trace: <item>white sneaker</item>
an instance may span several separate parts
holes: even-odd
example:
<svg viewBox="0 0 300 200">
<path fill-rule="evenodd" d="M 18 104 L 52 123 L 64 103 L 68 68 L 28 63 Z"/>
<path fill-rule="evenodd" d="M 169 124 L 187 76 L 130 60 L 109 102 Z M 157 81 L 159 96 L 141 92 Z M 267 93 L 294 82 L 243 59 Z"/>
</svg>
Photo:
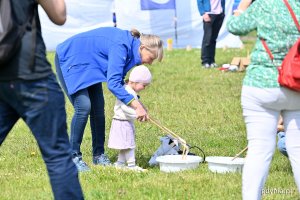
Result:
<svg viewBox="0 0 300 200">
<path fill-rule="evenodd" d="M 217 68 L 219 66 L 215 63 L 211 63 L 210 66 L 212 68 Z"/>
<path fill-rule="evenodd" d="M 207 69 L 211 67 L 210 64 L 206 63 L 205 63 L 201 65 L 203 66 L 202 67 Z"/>
<path fill-rule="evenodd" d="M 113 165 L 114 167 L 118 169 L 125 168 L 125 163 L 117 162 L 116 161 Z"/>
<path fill-rule="evenodd" d="M 145 172 L 149 170 L 145 169 L 144 169 L 136 165 L 134 166 L 127 166 L 126 169 L 138 172 Z"/>
</svg>

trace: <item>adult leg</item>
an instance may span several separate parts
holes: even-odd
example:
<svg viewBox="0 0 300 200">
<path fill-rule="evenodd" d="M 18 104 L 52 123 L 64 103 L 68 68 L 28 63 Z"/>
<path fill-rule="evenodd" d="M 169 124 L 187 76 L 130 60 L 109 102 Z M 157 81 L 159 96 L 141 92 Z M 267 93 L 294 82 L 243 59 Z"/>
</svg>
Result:
<svg viewBox="0 0 300 200">
<path fill-rule="evenodd" d="M 104 97 L 103 95 L 102 84 L 100 83 L 90 86 L 89 89 L 89 93 L 91 100 L 91 108 L 90 121 L 92 133 L 93 151 L 93 163 L 97 165 L 110 165 L 110 161 L 106 154 L 104 153 L 105 149 L 104 150 L 105 136 L 105 124 Z"/>
<path fill-rule="evenodd" d="M 12 103 L 12 101 L 16 100 L 15 96 L 15 89 L 11 88 L 11 84 L 7 82 L 6 84 L 2 82 L 0 85 L 0 145 L 1 145 L 7 136 L 9 132 L 19 118 L 18 114 L 15 110 L 10 103 Z M 18 102 L 14 102 L 15 105 L 18 105 Z"/>
<path fill-rule="evenodd" d="M 22 99 L 21 103 L 23 107 L 19 112 L 23 112 L 22 117 L 33 133 L 37 141 L 47 168 L 55 200 L 56 199 L 84 199 L 79 181 L 77 169 L 72 161 L 70 145 L 67 132 L 66 117 L 64 97 L 62 92 L 53 74 L 47 78 L 36 81 L 30 81 L 22 83 L 22 89 L 20 94 Z"/>
<path fill-rule="evenodd" d="M 201 51 L 201 56 L 202 64 L 209 64 L 211 63 L 210 56 L 210 49 L 211 43 L 210 45 L 212 34 L 212 22 L 207 22 L 203 21 L 203 31 L 204 29 Z"/>
<path fill-rule="evenodd" d="M 248 145 L 248 151 L 245 160 L 242 177 L 242 191 L 244 200 L 253 200 L 260 199 L 262 190 L 266 180 L 268 174 L 269 168 L 275 149 L 276 145 L 276 141 L 277 123 L 279 118 L 280 112 L 275 110 L 264 108 L 261 106 L 264 102 L 264 100 L 268 101 L 268 98 L 261 92 L 259 97 L 251 90 L 246 89 L 247 87 L 243 87 L 242 96 L 242 103 L 244 119 L 246 124 Z"/>
<path fill-rule="evenodd" d="M 89 95 L 87 89 L 83 89 L 70 96 L 75 112 L 72 119 L 71 126 L 71 133 L 70 140 L 73 158 L 82 156 L 81 149 L 80 149 L 83 137 L 84 132 L 90 112 L 91 108 L 91 104 Z"/>
<path fill-rule="evenodd" d="M 15 111 L 15 110 L 5 103 L 0 99 L 0 145 L 2 145 L 9 132 L 19 118 L 18 114 Z"/>
<path fill-rule="evenodd" d="M 101 83 L 97 84 L 93 85 L 88 88 L 88 91 L 91 102 L 90 122 L 92 135 L 93 156 L 99 156 L 104 153 L 105 133 L 105 117 L 104 104 L 105 106 L 103 92 Z"/>
<path fill-rule="evenodd" d="M 213 15 L 214 17 L 212 19 L 212 34 L 210 44 L 210 54 L 209 52 L 211 63 L 215 63 L 215 59 L 216 43 L 220 29 L 221 29 L 223 22 L 225 16 L 224 13 L 220 13 L 222 14 L 214 15 Z"/>
<path fill-rule="evenodd" d="M 300 112 L 299 110 L 297 111 L 284 111 L 283 114 L 284 125 L 286 132 L 286 147 L 289 159 L 290 160 L 294 175 L 295 180 L 298 188 L 299 193 L 300 191 L 300 141 Z"/>
</svg>

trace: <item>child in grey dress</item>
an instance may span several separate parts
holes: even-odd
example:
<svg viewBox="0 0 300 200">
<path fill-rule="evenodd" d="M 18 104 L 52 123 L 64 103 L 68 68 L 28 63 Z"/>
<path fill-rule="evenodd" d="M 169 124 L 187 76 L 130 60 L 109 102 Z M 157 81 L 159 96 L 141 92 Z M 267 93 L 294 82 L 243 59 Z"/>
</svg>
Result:
<svg viewBox="0 0 300 200">
<path fill-rule="evenodd" d="M 111 126 L 109 138 L 108 143 L 108 147 L 110 148 L 119 150 L 118 160 L 114 164 L 116 167 L 121 168 L 128 169 L 136 171 L 144 171 L 146 170 L 136 165 L 135 158 L 135 132 L 134 121 L 136 118 L 136 113 L 134 109 L 117 99 L 114 108 L 114 113 L 113 120 Z M 152 76 L 149 70 L 146 66 L 141 65 L 134 68 L 129 75 L 129 79 L 128 83 L 124 86 L 127 91 L 134 96 L 135 99 L 138 100 L 138 93 L 146 88 L 151 82 Z"/>
</svg>

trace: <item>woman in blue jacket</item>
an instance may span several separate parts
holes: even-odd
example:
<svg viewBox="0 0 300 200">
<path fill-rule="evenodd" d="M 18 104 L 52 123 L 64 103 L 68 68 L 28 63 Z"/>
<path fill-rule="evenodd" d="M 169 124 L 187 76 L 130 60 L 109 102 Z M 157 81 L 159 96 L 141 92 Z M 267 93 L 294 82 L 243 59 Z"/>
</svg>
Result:
<svg viewBox="0 0 300 200">
<path fill-rule="evenodd" d="M 148 117 L 147 112 L 143 105 L 124 89 L 124 79 L 128 71 L 136 65 L 145 64 L 151 64 L 156 59 L 161 62 L 163 55 L 163 42 L 158 36 L 145 34 L 141 34 L 136 30 L 129 31 L 111 27 L 99 28 L 75 35 L 57 46 L 55 61 L 57 73 L 59 79 L 64 90 L 67 94 L 74 108 L 75 112 L 72 119 L 70 141 L 72 149 L 73 160 L 79 171 L 86 171 L 90 169 L 82 159 L 82 155 L 80 148 L 85 128 L 89 115 L 92 134 L 93 163 L 97 165 L 107 165 L 111 163 L 105 153 L 104 155 L 105 127 L 104 100 L 102 86 L 102 82 L 107 82 L 107 87 L 119 100 L 135 109 L 137 114 L 138 121 L 145 121 Z"/>
</svg>

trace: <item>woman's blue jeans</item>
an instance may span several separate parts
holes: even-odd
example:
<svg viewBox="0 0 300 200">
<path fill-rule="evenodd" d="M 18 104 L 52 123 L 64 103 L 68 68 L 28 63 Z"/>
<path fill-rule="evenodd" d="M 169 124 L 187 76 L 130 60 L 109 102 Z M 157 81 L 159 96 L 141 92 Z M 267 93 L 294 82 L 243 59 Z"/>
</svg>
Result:
<svg viewBox="0 0 300 200">
<path fill-rule="evenodd" d="M 74 94 L 68 96 L 68 97 L 74 108 L 75 112 L 72 119 L 70 140 L 72 152 L 73 157 L 78 156 L 82 156 L 80 148 L 82 141 L 85 127 L 87 123 L 88 117 L 90 117 L 90 123 L 92 135 L 92 150 L 93 156 L 98 156 L 104 153 L 105 133 L 105 123 L 104 98 L 103 94 L 102 83 L 98 83 L 93 85 L 79 91 Z M 62 87 L 66 94 L 68 94 L 65 82 L 63 78 L 59 62 L 58 61 L 57 54 L 55 57 L 55 62 L 57 75 Z"/>
</svg>

